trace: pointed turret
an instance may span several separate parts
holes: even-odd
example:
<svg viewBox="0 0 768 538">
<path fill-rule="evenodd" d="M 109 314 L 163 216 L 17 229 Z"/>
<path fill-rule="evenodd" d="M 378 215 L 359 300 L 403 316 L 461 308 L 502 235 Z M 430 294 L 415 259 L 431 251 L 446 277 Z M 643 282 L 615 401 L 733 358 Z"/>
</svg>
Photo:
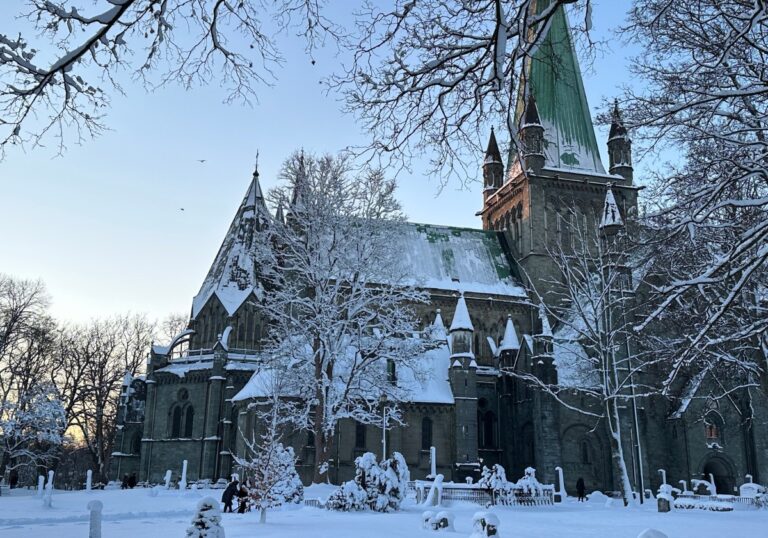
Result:
<svg viewBox="0 0 768 538">
<path fill-rule="evenodd" d="M 620 210 L 618 204 L 617 204 L 610 185 L 609 185 L 607 190 L 600 221 L 600 229 L 607 233 L 613 233 L 624 225 Z"/>
<path fill-rule="evenodd" d="M 517 109 L 517 122 L 520 127 L 524 126 L 533 110 L 528 104 L 532 98 L 535 103 L 539 124 L 543 127 L 544 143 L 542 148 L 544 156 L 544 167 L 563 168 L 579 172 L 605 174 L 601 161 L 576 53 L 563 7 L 559 5 L 549 20 L 545 35 L 531 57 L 525 62 L 521 78 Z M 542 13 L 551 3 L 547 0 L 540 0 L 535 3 L 536 13 Z"/>
<path fill-rule="evenodd" d="M 500 345 L 498 349 L 500 353 L 512 351 L 516 351 L 520 349 L 520 345 L 514 326 L 511 315 L 508 315 L 504 335 Z"/>
<path fill-rule="evenodd" d="M 233 315 L 252 293 L 259 294 L 259 286 L 256 275 L 257 269 L 252 250 L 256 232 L 260 231 L 270 219 L 265 203 L 259 180 L 258 166 L 257 166 L 242 202 L 232 222 L 210 269 L 198 293 L 193 300 L 191 318 L 196 318 L 202 308 L 215 293 L 229 315 Z"/>
<path fill-rule="evenodd" d="M 504 167 L 493 127 L 492 127 L 488 144 L 483 163 L 483 167 L 484 188 L 483 192 L 485 200 L 492 195 L 503 184 L 504 171 Z"/>
<path fill-rule="evenodd" d="M 432 339 L 436 341 L 445 341 L 447 338 L 447 332 L 441 315 L 441 311 L 439 308 L 436 313 L 436 316 L 434 321 L 430 327 L 430 334 Z"/>
<path fill-rule="evenodd" d="M 474 329 L 470 318 L 465 299 L 463 294 L 459 297 L 453 319 L 449 330 L 451 339 L 451 356 L 454 361 L 462 358 L 471 360 L 475 359 L 472 347 Z"/>
<path fill-rule="evenodd" d="M 548 319 L 546 308 L 542 301 L 539 306 L 539 318 L 541 322 L 542 326 L 541 333 L 537 336 L 542 336 L 548 338 L 552 338 L 553 335 L 550 323 Z"/>
<path fill-rule="evenodd" d="M 633 171 L 631 149 L 631 140 L 628 135 L 626 127 L 624 126 L 617 100 L 616 100 L 611 114 L 612 118 L 608 141 L 609 165 L 609 173 L 613 175 L 617 175 L 621 176 L 631 184 L 633 179 Z"/>
<path fill-rule="evenodd" d="M 276 210 L 275 217 L 276 222 L 280 224 L 285 224 L 285 219 L 284 212 L 282 204 L 282 202 L 280 202 Z"/>
<path fill-rule="evenodd" d="M 533 174 L 539 174 L 545 163 L 544 146 L 544 129 L 541 123 L 534 96 L 530 94 L 527 101 L 525 109 L 522 116 L 522 122 L 519 127 L 518 135 L 520 143 L 520 155 L 523 162 L 523 167 L 526 171 L 530 170 Z"/>
</svg>

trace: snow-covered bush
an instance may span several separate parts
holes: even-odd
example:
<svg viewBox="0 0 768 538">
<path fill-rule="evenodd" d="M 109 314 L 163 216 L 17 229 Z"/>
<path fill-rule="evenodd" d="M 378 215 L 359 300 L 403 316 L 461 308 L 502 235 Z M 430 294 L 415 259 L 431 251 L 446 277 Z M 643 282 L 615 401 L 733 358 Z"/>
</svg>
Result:
<svg viewBox="0 0 768 538">
<path fill-rule="evenodd" d="M 512 499 L 514 495 L 512 491 L 513 484 L 507 481 L 505 470 L 503 466 L 496 464 L 490 468 L 483 467 L 480 478 L 478 482 L 479 486 L 491 492 L 494 504 L 505 504 Z"/>
<path fill-rule="evenodd" d="M 678 497 L 673 503 L 674 508 L 679 509 L 684 509 L 688 510 L 693 509 L 698 509 L 723 512 L 728 511 L 733 511 L 734 507 L 733 503 L 725 501 L 706 500 L 684 497 Z"/>
<path fill-rule="evenodd" d="M 367 506 L 367 493 L 353 479 L 342 484 L 340 488 L 334 491 L 329 497 L 326 502 L 326 508 L 330 510 L 339 511 L 343 511 L 364 510 Z"/>
<path fill-rule="evenodd" d="M 369 452 L 355 459 L 356 471 L 354 480 L 344 484 L 330 496 L 326 504 L 328 509 L 345 511 L 362 509 L 366 507 L 374 511 L 385 512 L 398 510 L 405 496 L 407 484 L 410 477 L 406 462 L 400 453 L 394 453 L 392 457 L 378 464 L 374 454 Z"/>
<path fill-rule="evenodd" d="M 424 511 L 422 514 L 422 528 L 428 530 L 432 528 L 432 521 L 435 515 L 435 511 Z"/>
<path fill-rule="evenodd" d="M 187 529 L 186 536 L 190 538 L 225 538 L 224 528 L 221 525 L 221 515 L 219 502 L 208 496 L 197 503 L 197 511 L 192 520 L 192 525 Z"/>
<path fill-rule="evenodd" d="M 260 518 L 261 522 L 265 522 L 267 509 L 277 507 L 287 503 L 300 503 L 303 499 L 303 485 L 295 468 L 295 456 L 292 447 L 285 447 L 279 442 L 269 442 L 254 450 L 255 454 L 250 460 L 236 458 L 237 463 L 253 478 L 253 485 L 249 489 L 249 495 L 252 505 L 261 512 Z"/>
<path fill-rule="evenodd" d="M 422 513 L 422 528 L 426 530 L 440 531 L 444 530 L 449 531 L 454 531 L 454 514 L 448 511 L 440 511 L 436 514 L 432 511 L 426 511 Z"/>
<path fill-rule="evenodd" d="M 520 489 L 525 493 L 529 495 L 543 495 L 543 486 L 536 478 L 535 473 L 535 469 L 531 467 L 527 467 L 524 472 L 524 476 L 515 483 L 515 488 Z"/>
<path fill-rule="evenodd" d="M 759 484 L 749 482 L 751 483 L 746 483 L 740 486 L 739 490 L 740 496 L 745 497 L 754 498 L 761 494 L 765 494 L 767 491 L 765 487 Z"/>
</svg>

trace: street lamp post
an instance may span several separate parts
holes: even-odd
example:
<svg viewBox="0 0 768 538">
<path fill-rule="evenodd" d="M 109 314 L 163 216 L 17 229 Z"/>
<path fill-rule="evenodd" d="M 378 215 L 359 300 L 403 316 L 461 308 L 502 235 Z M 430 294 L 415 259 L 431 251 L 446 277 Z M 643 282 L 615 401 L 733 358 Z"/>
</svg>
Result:
<svg viewBox="0 0 768 538">
<path fill-rule="evenodd" d="M 382 409 L 382 458 L 381 462 L 385 460 L 387 456 L 387 442 L 386 438 L 387 420 L 387 398 L 385 394 L 382 394 L 380 398 L 380 402 Z"/>
</svg>

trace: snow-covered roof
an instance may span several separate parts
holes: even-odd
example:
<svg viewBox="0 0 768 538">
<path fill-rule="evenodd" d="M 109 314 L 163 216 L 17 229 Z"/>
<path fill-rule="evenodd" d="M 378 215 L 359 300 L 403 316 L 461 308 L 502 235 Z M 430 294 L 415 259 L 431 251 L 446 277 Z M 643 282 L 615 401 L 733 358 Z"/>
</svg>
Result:
<svg viewBox="0 0 768 538">
<path fill-rule="evenodd" d="M 456 330 L 464 330 L 475 331 L 471 321 L 463 293 L 459 298 L 457 304 L 451 325 L 449 329 L 450 333 Z"/>
<path fill-rule="evenodd" d="M 503 249 L 501 234 L 495 231 L 412 223 L 405 223 L 391 235 L 403 257 L 404 269 L 412 276 L 414 285 L 424 288 L 523 297 L 527 297 L 524 288 L 513 276 L 509 260 Z"/>
<path fill-rule="evenodd" d="M 403 401 L 413 403 L 453 404 L 454 400 L 448 377 L 450 361 L 450 353 L 447 342 L 438 347 L 427 351 L 416 362 L 418 369 L 412 369 L 401 365 L 397 370 L 397 388 L 402 389 Z M 275 371 L 266 367 L 257 370 L 243 388 L 233 398 L 233 402 L 257 398 L 271 397 L 273 389 L 279 385 L 275 378 Z M 282 396 L 298 396 L 298 394 L 287 393 L 283 391 Z M 370 397 L 378 399 L 373 393 Z M 382 368 L 386 367 L 382 361 Z"/>
<path fill-rule="evenodd" d="M 520 346 L 511 316 L 512 315 L 508 315 L 503 338 L 498 350 L 499 352 L 520 350 Z"/>
<path fill-rule="evenodd" d="M 617 203 L 610 187 L 607 190 L 600 223 L 600 228 L 616 226 L 623 226 L 623 221 Z"/>
<path fill-rule="evenodd" d="M 198 293 L 193 299 L 192 318 L 196 317 L 202 308 L 212 296 L 216 295 L 226 310 L 232 316 L 253 292 L 259 297 L 260 290 L 256 276 L 256 264 L 252 252 L 254 233 L 262 220 L 269 218 L 259 182 L 258 172 L 255 172 L 248 189 L 223 241 L 215 259 Z"/>
</svg>

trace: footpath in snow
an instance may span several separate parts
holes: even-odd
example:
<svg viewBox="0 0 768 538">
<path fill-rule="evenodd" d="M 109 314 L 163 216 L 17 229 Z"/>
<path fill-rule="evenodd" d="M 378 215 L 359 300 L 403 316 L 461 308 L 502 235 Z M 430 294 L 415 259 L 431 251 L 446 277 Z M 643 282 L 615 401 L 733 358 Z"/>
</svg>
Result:
<svg viewBox="0 0 768 538">
<path fill-rule="evenodd" d="M 164 537 L 183 537 L 200 499 L 206 496 L 221 497 L 221 490 L 163 490 L 153 498 L 149 489 L 130 490 L 54 492 L 52 508 L 43 508 L 42 500 L 29 491 L 15 491 L 0 498 L 0 537 L 27 538 L 53 537 L 58 538 L 80 538 L 88 535 L 88 518 L 87 503 L 94 499 L 104 503 L 103 537 L 108 538 Z M 723 513 L 699 510 L 679 511 L 663 514 L 657 512 L 653 501 L 640 507 L 625 509 L 618 506 L 606 506 L 604 502 L 579 503 L 570 498 L 566 503 L 548 507 L 499 507 L 491 509 L 500 519 L 499 538 L 527 536 L 548 537 L 636 538 L 644 529 L 653 528 L 662 531 L 670 538 L 701 538 L 723 536 L 768 536 L 768 510 L 739 510 Z M 253 537 L 276 538 L 410 538 L 437 534 L 421 528 L 421 515 L 425 508 L 407 500 L 402 511 L 394 513 L 375 513 L 365 512 L 343 513 L 295 505 L 268 512 L 266 525 L 258 524 L 259 513 L 222 514 L 227 538 Z M 472 515 L 483 508 L 479 505 L 461 502 L 440 508 L 454 512 L 456 532 L 448 535 L 468 537 L 472 532 Z M 328 486 L 311 486 L 305 490 L 305 498 L 326 498 L 333 488 Z"/>
</svg>

